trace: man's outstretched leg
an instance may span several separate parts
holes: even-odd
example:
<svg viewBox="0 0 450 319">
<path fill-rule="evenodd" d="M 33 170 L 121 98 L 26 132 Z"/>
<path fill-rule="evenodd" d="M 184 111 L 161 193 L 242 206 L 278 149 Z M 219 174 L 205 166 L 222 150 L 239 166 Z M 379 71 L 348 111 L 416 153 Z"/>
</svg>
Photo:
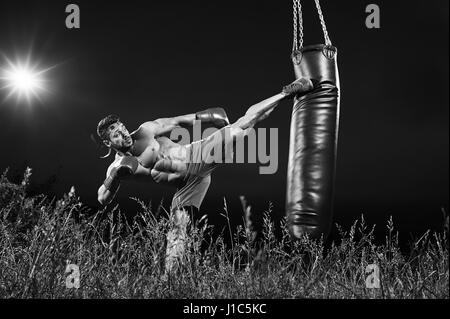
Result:
<svg viewBox="0 0 450 319">
<path fill-rule="evenodd" d="M 227 141 L 232 143 L 233 139 L 245 135 L 247 129 L 251 128 L 258 122 L 266 118 L 281 101 L 307 92 L 313 89 L 313 84 L 310 79 L 301 78 L 284 87 L 282 92 L 252 106 L 246 111 L 245 115 L 235 122 L 214 133 L 204 140 L 198 141 L 201 147 L 192 147 L 192 158 L 198 160 L 191 164 L 195 169 L 199 176 L 203 175 L 203 178 L 195 178 L 179 191 L 174 197 L 171 214 L 173 219 L 171 229 L 167 235 L 166 266 L 166 274 L 175 270 L 182 259 L 185 252 L 187 237 L 187 228 L 190 220 L 189 215 L 182 206 L 194 198 L 195 206 L 199 207 L 208 188 L 210 181 L 207 177 L 214 168 L 214 156 L 211 157 L 211 150 L 218 144 L 228 148 Z M 230 139 L 225 138 L 224 130 L 229 127 L 229 132 L 232 138 Z M 226 151 L 221 153 L 226 157 Z"/>
<path fill-rule="evenodd" d="M 252 127 L 257 123 L 268 117 L 268 116 L 278 105 L 282 100 L 306 93 L 312 90 L 315 87 L 310 79 L 300 78 L 283 88 L 282 92 L 251 106 L 246 112 L 245 115 L 238 119 L 235 123 L 231 124 L 231 135 L 239 134 L 238 130 L 245 130 Z"/>
<path fill-rule="evenodd" d="M 199 142 L 201 146 L 202 162 L 211 163 L 231 163 L 233 154 L 231 150 L 235 140 L 239 140 L 248 134 L 255 124 L 268 117 L 271 112 L 276 108 L 280 101 L 304 94 L 312 90 L 315 87 L 310 79 L 300 78 L 283 88 L 282 92 L 249 107 L 244 115 L 235 122 L 224 127 Z"/>
</svg>

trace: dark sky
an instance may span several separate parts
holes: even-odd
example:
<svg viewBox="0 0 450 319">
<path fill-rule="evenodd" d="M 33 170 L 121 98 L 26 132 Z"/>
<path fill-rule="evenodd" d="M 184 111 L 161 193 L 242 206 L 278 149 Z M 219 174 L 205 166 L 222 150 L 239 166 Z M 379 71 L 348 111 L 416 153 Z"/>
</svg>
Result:
<svg viewBox="0 0 450 319">
<path fill-rule="evenodd" d="M 292 1 L 180 1 L 156 2 L 73 1 L 81 8 L 81 30 L 65 29 L 65 1 L 17 1 L 0 2 L 0 53 L 11 59 L 32 49 L 32 58 L 42 66 L 59 65 L 48 73 L 53 93 L 31 106 L 6 99 L 0 106 L 0 131 L 2 138 L 0 169 L 8 168 L 21 174 L 27 164 L 34 169 L 34 182 L 41 183 L 54 173 L 58 178 L 49 191 L 60 196 L 74 184 L 83 202 L 96 206 L 96 192 L 105 177 L 105 171 L 111 160 L 101 160 L 97 149 L 89 138 L 100 118 L 110 113 L 118 114 L 131 130 L 148 120 L 190 113 L 212 106 L 225 107 L 232 122 L 242 115 L 249 106 L 276 93 L 294 78 L 290 57 L 292 42 Z M 345 224 L 364 213 L 369 222 L 384 223 L 390 214 L 401 228 L 413 231 L 439 226 L 442 219 L 441 207 L 448 209 L 449 126 L 448 1 L 321 1 L 332 43 L 337 46 L 341 86 L 341 110 L 336 181 L 335 221 Z M 222 208 L 223 195 L 228 199 L 231 210 L 240 221 L 239 195 L 246 195 L 256 211 L 263 211 L 271 200 L 274 206 L 274 215 L 281 216 L 284 210 L 291 102 L 284 102 L 259 127 L 277 127 L 279 131 L 279 169 L 275 175 L 258 175 L 258 164 L 236 164 L 216 170 L 202 210 L 216 217 Z M 174 191 L 157 185 L 128 183 L 123 186 L 118 199 L 123 209 L 134 210 L 129 195 L 159 203 L 164 196 L 167 207 Z M 304 0 L 305 44 L 323 43 L 323 39 L 314 2 Z M 365 6 L 376 2 L 381 8 L 381 29 L 365 28 Z M 1 101 L 7 93 L 1 90 Z"/>
</svg>

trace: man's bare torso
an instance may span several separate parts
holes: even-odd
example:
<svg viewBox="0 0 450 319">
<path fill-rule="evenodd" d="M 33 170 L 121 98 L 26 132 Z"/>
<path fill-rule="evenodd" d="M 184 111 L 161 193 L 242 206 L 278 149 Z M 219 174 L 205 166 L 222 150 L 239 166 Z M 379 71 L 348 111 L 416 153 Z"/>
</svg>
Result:
<svg viewBox="0 0 450 319">
<path fill-rule="evenodd" d="M 150 131 L 140 127 L 131 134 L 133 141 L 133 145 L 128 152 L 131 155 L 136 157 L 139 163 L 138 168 L 135 173 L 130 179 L 141 181 L 154 181 L 158 183 L 166 184 L 172 186 L 178 186 L 183 179 L 186 171 L 186 166 L 187 150 L 185 146 L 176 143 L 164 136 L 156 136 Z M 119 165 L 123 155 L 116 154 L 115 160 L 110 166 L 107 172 L 114 167 Z"/>
</svg>

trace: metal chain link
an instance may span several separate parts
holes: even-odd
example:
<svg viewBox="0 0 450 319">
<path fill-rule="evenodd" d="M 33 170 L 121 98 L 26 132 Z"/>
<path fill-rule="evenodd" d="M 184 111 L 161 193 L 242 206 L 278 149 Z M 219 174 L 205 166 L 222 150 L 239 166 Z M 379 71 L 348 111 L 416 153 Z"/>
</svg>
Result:
<svg viewBox="0 0 450 319">
<path fill-rule="evenodd" d="M 293 27 L 294 31 L 293 40 L 293 52 L 300 50 L 303 46 L 303 38 L 304 36 L 303 31 L 303 27 L 302 8 L 300 0 L 293 0 Z M 325 44 L 331 46 L 332 44 L 328 34 L 325 22 L 321 8 L 319 0 L 315 0 L 315 2 L 319 17 L 323 32 L 324 36 Z"/>
<path fill-rule="evenodd" d="M 293 53 L 303 47 L 303 28 L 302 9 L 300 1 L 301 0 L 293 0 L 293 19 L 294 25 L 293 46 Z"/>
<path fill-rule="evenodd" d="M 321 23 L 324 35 L 325 43 L 327 45 L 332 45 L 331 41 L 328 34 L 326 27 L 325 22 L 321 8 L 319 0 L 315 0 L 316 7 L 319 15 L 320 23 Z"/>
<path fill-rule="evenodd" d="M 298 49 L 297 36 L 297 1 L 295 0 L 293 0 L 293 46 L 292 50 L 293 52 L 297 50 Z"/>
<path fill-rule="evenodd" d="M 299 25 L 299 48 L 302 48 L 303 46 L 303 22 L 302 11 L 302 7 L 300 1 L 300 0 L 298 2 L 298 7 Z"/>
</svg>

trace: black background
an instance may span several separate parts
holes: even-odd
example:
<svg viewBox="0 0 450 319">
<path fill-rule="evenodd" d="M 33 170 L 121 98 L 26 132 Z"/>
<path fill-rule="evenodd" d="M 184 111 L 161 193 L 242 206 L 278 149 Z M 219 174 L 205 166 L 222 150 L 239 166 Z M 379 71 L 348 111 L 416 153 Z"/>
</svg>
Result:
<svg viewBox="0 0 450 319">
<path fill-rule="evenodd" d="M 0 124 L 1 144 L 0 169 L 11 168 L 11 176 L 21 175 L 27 165 L 33 168 L 33 178 L 38 191 L 60 196 L 74 185 L 83 203 L 97 207 L 96 194 L 112 158 L 100 160 L 101 153 L 89 138 L 99 119 L 110 113 L 118 114 L 132 131 L 144 121 L 194 112 L 212 106 L 224 107 L 232 121 L 243 115 L 249 106 L 276 93 L 294 78 L 290 57 L 292 42 L 292 1 L 225 1 L 145 2 L 77 1 L 81 11 L 81 30 L 65 28 L 65 1 L 2 1 L 0 5 L 0 53 L 10 59 L 32 52 L 32 57 L 41 67 L 58 66 L 47 73 L 53 93 L 30 106 L 11 99 L 4 101 L 7 91 L 0 91 Z M 362 214 L 382 231 L 390 214 L 400 230 L 415 233 L 442 226 L 442 208 L 448 210 L 448 107 L 449 103 L 448 86 L 448 1 L 321 1 L 332 43 L 337 46 L 341 86 L 341 111 L 338 150 L 334 221 L 347 226 Z M 273 217 L 283 217 L 284 210 L 291 102 L 284 102 L 258 127 L 279 128 L 279 171 L 273 175 L 258 175 L 258 164 L 234 164 L 215 171 L 202 211 L 220 222 L 224 196 L 236 224 L 243 218 L 238 195 L 245 195 L 255 212 L 262 212 L 273 202 Z M 138 197 L 157 205 L 162 199 L 167 209 L 174 190 L 157 185 L 130 183 L 123 186 L 117 199 L 123 211 L 134 212 L 137 206 L 129 197 Z M 323 38 L 313 0 L 303 1 L 305 44 L 323 43 Z M 370 3 L 379 4 L 381 11 L 381 29 L 367 29 L 365 7 Z"/>
</svg>

